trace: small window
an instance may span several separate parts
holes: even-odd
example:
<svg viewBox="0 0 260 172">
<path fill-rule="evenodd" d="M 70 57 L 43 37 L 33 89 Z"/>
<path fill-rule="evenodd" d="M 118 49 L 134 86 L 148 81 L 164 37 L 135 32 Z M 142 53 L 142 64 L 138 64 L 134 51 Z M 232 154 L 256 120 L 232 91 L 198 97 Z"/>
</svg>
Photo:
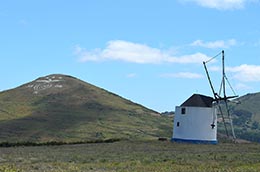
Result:
<svg viewBox="0 0 260 172">
<path fill-rule="evenodd" d="M 177 127 L 181 126 L 180 125 L 180 122 L 177 122 Z"/>
<path fill-rule="evenodd" d="M 186 114 L 186 108 L 181 108 L 181 114 Z"/>
</svg>

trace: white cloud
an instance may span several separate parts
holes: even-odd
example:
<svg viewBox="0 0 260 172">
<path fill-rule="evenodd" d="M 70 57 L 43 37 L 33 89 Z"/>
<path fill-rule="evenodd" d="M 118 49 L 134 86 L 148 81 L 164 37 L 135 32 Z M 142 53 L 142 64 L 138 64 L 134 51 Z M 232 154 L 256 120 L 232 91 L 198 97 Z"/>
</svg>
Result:
<svg viewBox="0 0 260 172">
<path fill-rule="evenodd" d="M 108 42 L 106 48 L 102 49 L 87 50 L 79 46 L 75 46 L 75 54 L 80 57 L 80 62 L 95 61 L 106 61 L 110 60 L 123 61 L 127 62 L 144 64 L 151 63 L 149 64 L 170 63 L 180 63 L 184 64 L 189 63 L 201 63 L 210 59 L 211 58 L 205 55 L 206 54 L 198 53 L 187 55 L 177 57 L 170 53 L 173 52 L 168 50 L 163 50 L 156 48 L 151 47 L 144 44 L 135 43 L 121 40 L 114 40 Z"/>
<path fill-rule="evenodd" d="M 206 55 L 201 53 L 196 53 L 194 54 L 181 56 L 179 57 L 172 57 L 165 60 L 165 61 L 175 63 L 187 64 L 190 63 L 196 63 L 200 64 L 204 61 L 207 61 L 211 58 Z"/>
<path fill-rule="evenodd" d="M 200 74 L 188 72 L 181 72 L 177 73 L 169 73 L 161 74 L 160 77 L 165 78 L 182 78 L 193 79 L 197 79 L 202 78 L 204 77 Z"/>
<path fill-rule="evenodd" d="M 255 47 L 260 47 L 260 40 L 259 40 L 253 44 Z"/>
<path fill-rule="evenodd" d="M 212 66 L 208 67 L 209 71 L 221 71 L 221 68 L 218 66 Z"/>
<path fill-rule="evenodd" d="M 260 66 L 256 65 L 250 65 L 244 64 L 239 66 L 233 67 L 227 67 L 226 70 L 234 73 L 234 75 L 233 77 L 238 80 L 245 82 L 259 82 L 260 80 Z"/>
<path fill-rule="evenodd" d="M 236 90 L 249 90 L 253 88 L 243 83 L 239 83 L 235 85 Z"/>
<path fill-rule="evenodd" d="M 179 0 L 182 2 L 194 2 L 199 5 L 203 7 L 210 8 L 212 8 L 220 10 L 229 10 L 240 9 L 244 8 L 245 4 L 251 2 L 256 2 L 259 0 Z"/>
<path fill-rule="evenodd" d="M 235 39 L 231 39 L 226 41 L 222 40 L 219 40 L 211 42 L 205 42 L 201 40 L 197 40 L 190 44 L 192 46 L 197 46 L 211 49 L 224 48 L 228 48 L 232 46 L 234 46 L 238 43 L 237 42 Z"/>
<path fill-rule="evenodd" d="M 28 21 L 24 19 L 20 19 L 18 22 L 19 25 L 24 26 L 28 26 L 29 25 Z"/>
<path fill-rule="evenodd" d="M 227 67 L 225 68 L 227 72 L 228 72 L 231 77 L 239 81 L 246 82 L 260 82 L 260 66 L 258 65 L 253 65 L 243 64 L 238 66 L 232 67 Z M 221 72 L 222 68 L 217 66 L 210 66 L 208 69 L 213 72 Z M 242 88 L 242 85 L 239 86 Z"/>
<path fill-rule="evenodd" d="M 130 73 L 125 76 L 128 78 L 133 78 L 137 76 L 137 74 L 135 73 Z"/>
<path fill-rule="evenodd" d="M 168 58 L 168 54 L 163 53 L 161 50 L 147 46 L 148 45 L 134 43 L 120 40 L 115 40 L 117 41 L 111 41 L 109 42 L 107 47 L 102 52 L 101 56 L 104 58 L 112 60 L 120 60 L 129 62 L 140 63 L 159 63 L 164 59 Z"/>
</svg>

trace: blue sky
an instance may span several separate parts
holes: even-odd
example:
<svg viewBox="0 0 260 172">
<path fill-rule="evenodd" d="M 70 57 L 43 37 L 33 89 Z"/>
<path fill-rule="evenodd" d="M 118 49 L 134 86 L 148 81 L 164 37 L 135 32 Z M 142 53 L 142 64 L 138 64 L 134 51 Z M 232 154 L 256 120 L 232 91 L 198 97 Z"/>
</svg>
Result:
<svg viewBox="0 0 260 172">
<path fill-rule="evenodd" d="M 171 111 L 194 93 L 212 95 L 204 70 L 202 62 L 209 59 L 225 49 L 226 58 L 226 73 L 237 94 L 242 95 L 259 91 L 260 85 L 260 0 L 254 0 L 170 0 L 151 1 L 145 0 L 97 0 L 93 1 L 87 0 L 65 1 L 57 0 L 53 1 L 47 0 L 41 1 L 25 0 L 21 1 L 14 0 L 0 2 L 0 53 L 1 65 L 0 90 L 5 90 L 13 88 L 42 76 L 50 74 L 59 73 L 71 75 L 115 93 L 157 111 Z M 217 90 L 220 84 L 220 56 L 213 61 L 207 64 L 214 84 Z"/>
</svg>

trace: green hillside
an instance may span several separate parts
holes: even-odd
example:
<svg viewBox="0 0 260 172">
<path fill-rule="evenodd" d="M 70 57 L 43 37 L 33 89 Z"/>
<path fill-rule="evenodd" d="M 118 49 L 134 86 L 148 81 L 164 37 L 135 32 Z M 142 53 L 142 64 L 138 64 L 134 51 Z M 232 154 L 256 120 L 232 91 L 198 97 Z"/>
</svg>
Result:
<svg viewBox="0 0 260 172">
<path fill-rule="evenodd" d="M 240 138 L 252 141 L 255 141 L 260 142 L 260 93 L 254 93 L 252 94 L 248 94 L 239 98 L 234 101 L 239 103 L 230 103 L 231 107 L 231 112 L 234 118 L 233 121 L 235 128 L 236 135 Z"/>
<path fill-rule="evenodd" d="M 56 74 L 39 78 L 29 83 L 23 85 L 11 90 L 4 91 L 0 93 L 0 142 L 22 142 L 26 141 L 35 142 L 43 142 L 56 141 L 71 142 L 108 139 L 114 138 L 121 139 L 150 139 L 160 137 L 171 137 L 172 127 L 172 119 L 168 117 L 163 117 L 154 111 L 132 102 L 105 90 L 92 85 L 70 76 Z"/>
</svg>

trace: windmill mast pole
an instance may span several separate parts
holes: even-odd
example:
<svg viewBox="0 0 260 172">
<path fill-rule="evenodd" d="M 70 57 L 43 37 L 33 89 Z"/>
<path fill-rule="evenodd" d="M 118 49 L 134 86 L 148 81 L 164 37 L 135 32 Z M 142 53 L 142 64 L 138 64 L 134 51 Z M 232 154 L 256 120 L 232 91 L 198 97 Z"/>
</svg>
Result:
<svg viewBox="0 0 260 172">
<path fill-rule="evenodd" d="M 226 95 L 225 82 L 226 77 L 225 72 L 225 67 L 224 58 L 225 58 L 224 54 L 224 50 L 222 50 L 222 76 L 223 74 L 222 79 L 223 92 L 224 96 L 223 98 L 225 102 L 228 115 L 229 120 L 230 122 L 232 135 L 233 137 L 233 141 L 236 142 L 236 138 L 234 130 L 232 118 L 227 104 L 228 98 Z"/>
<path fill-rule="evenodd" d="M 206 65 L 206 62 L 203 62 L 204 68 L 206 72 L 207 77 L 212 91 L 214 96 L 215 100 L 218 101 L 217 99 L 217 95 L 214 89 L 213 84 L 212 85 L 211 79 L 208 72 Z"/>
<path fill-rule="evenodd" d="M 226 102 L 226 97 L 225 82 L 225 67 L 224 58 L 225 58 L 224 54 L 224 50 L 222 50 L 222 85 L 223 89 L 224 99 Z"/>
</svg>

